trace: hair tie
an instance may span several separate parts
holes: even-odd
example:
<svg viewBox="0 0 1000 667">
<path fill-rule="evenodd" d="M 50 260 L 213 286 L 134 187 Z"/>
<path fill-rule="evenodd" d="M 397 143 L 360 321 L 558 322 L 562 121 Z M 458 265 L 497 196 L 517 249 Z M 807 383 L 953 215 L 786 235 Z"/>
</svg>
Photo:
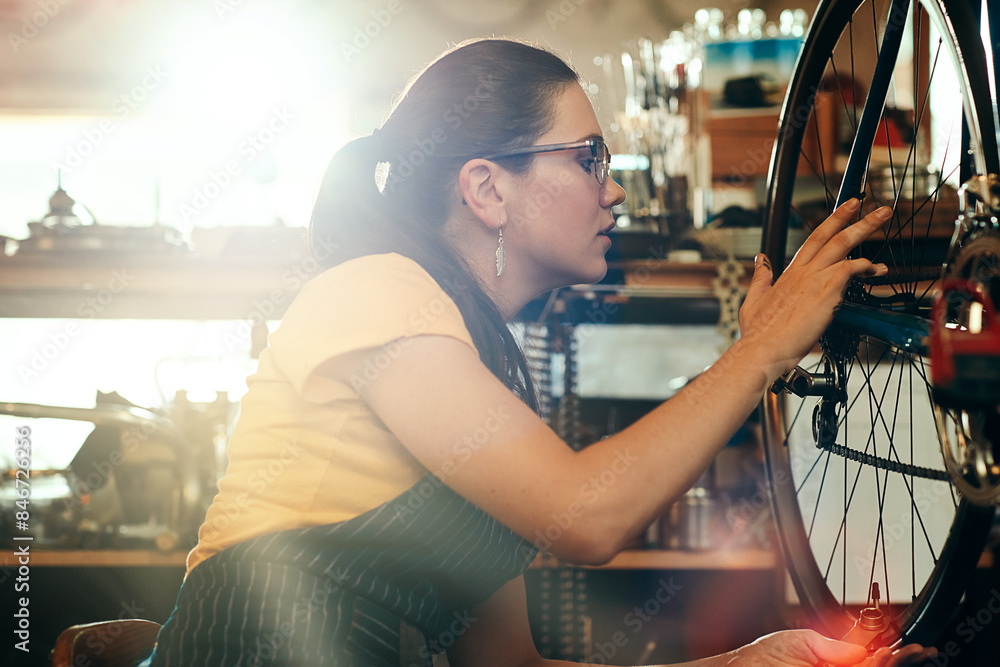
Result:
<svg viewBox="0 0 1000 667">
<path fill-rule="evenodd" d="M 377 127 L 367 139 L 370 146 L 370 156 L 374 165 L 374 178 L 376 187 L 379 193 L 384 195 L 389 174 L 389 168 L 388 155 L 383 132 Z"/>
</svg>

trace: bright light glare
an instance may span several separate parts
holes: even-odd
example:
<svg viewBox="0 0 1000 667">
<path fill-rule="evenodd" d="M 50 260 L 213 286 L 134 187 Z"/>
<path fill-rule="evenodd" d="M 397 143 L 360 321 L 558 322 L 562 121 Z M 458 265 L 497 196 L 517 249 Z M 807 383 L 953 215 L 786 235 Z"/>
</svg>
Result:
<svg viewBox="0 0 1000 667">
<path fill-rule="evenodd" d="M 983 42 L 989 48 L 985 48 L 986 58 L 988 62 L 989 71 L 994 73 L 989 82 L 991 93 L 992 100 L 997 100 L 996 81 L 995 69 L 996 63 L 993 62 L 993 51 L 990 47 L 991 43 L 989 32 L 988 4 L 984 2 L 982 5 L 981 22 L 981 34 Z M 1000 7 L 994 7 L 993 11 L 1000 11 Z M 1000 39 L 1000 35 L 996 38 Z"/>
<path fill-rule="evenodd" d="M 961 89 L 952 64 L 942 52 L 932 79 L 928 96 L 931 118 L 931 164 L 939 167 L 942 175 L 949 176 L 944 180 L 955 188 L 959 186 L 958 168 L 960 157 L 962 114 Z M 933 23 L 929 22 L 929 52 L 935 53 L 941 36 Z"/>
<path fill-rule="evenodd" d="M 7 119 L 0 131 L 4 154 L 0 167 L 0 193 L 7 205 L 0 217 L 0 232 L 19 239 L 26 235 L 25 222 L 41 218 L 61 168 L 64 188 L 106 224 L 149 225 L 155 220 L 189 234 L 194 228 L 224 225 L 271 225 L 280 220 L 290 226 L 306 226 L 315 189 L 331 156 L 354 132 L 351 120 L 355 104 L 344 59 L 317 57 L 316 33 L 308 16 L 279 8 L 244 7 L 220 20 L 186 24 L 174 35 L 176 59 L 155 63 L 156 79 L 135 104 L 121 110 L 114 106 L 90 115 Z M 137 83 L 129 80 L 126 92 Z"/>
<path fill-rule="evenodd" d="M 931 118 L 931 164 L 941 165 L 941 173 L 952 177 L 945 179 L 956 188 L 960 185 L 958 171 L 962 122 L 961 89 L 952 65 L 942 57 L 938 64 L 931 85 L 929 99 Z M 983 3 L 981 22 L 983 43 L 989 45 L 987 3 Z M 933 23 L 929 22 L 931 54 L 937 46 L 940 35 Z M 985 52 L 989 70 L 993 72 L 992 52 L 991 48 L 986 48 Z M 990 77 L 989 84 L 992 98 L 996 101 L 995 77 Z"/>
<path fill-rule="evenodd" d="M 308 99 L 310 89 L 321 76 L 329 76 L 329 72 L 318 72 L 311 65 L 312 60 L 303 48 L 303 40 L 294 27 L 272 18 L 258 15 L 240 15 L 188 39 L 181 59 L 175 64 L 179 88 L 175 99 L 178 106 L 189 113 L 205 118 L 221 118 L 238 126 L 255 122 L 276 105 L 300 105 Z"/>
</svg>

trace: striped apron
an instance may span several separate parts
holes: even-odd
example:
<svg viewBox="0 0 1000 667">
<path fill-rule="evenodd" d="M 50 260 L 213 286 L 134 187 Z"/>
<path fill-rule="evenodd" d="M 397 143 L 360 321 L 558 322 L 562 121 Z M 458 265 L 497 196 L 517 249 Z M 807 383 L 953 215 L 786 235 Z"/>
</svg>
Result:
<svg viewBox="0 0 1000 667">
<path fill-rule="evenodd" d="M 153 655 L 143 665 L 147 667 L 244 666 L 316 667 L 321 666 L 424 667 L 432 663 L 432 655 L 450 647 L 476 620 L 469 610 L 528 568 L 538 550 L 428 473 L 418 484 L 391 501 L 346 522 L 268 534 L 230 547 L 203 561 L 188 574 L 180 590 L 174 612 L 161 629 Z"/>
</svg>

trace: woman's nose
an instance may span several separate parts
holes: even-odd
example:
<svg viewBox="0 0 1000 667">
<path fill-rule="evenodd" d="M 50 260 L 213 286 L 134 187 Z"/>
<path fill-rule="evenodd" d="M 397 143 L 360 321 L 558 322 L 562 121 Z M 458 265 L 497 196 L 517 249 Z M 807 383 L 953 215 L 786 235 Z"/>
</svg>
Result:
<svg viewBox="0 0 1000 667">
<path fill-rule="evenodd" d="M 601 195 L 601 203 L 604 208 L 609 208 L 624 202 L 626 198 L 626 192 L 610 175 L 602 188 Z"/>
</svg>

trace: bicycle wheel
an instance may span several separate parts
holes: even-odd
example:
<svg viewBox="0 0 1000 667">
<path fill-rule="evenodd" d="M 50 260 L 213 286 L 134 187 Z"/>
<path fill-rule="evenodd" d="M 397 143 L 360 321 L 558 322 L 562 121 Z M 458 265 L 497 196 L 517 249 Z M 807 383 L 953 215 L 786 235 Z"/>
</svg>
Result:
<svg viewBox="0 0 1000 667">
<path fill-rule="evenodd" d="M 905 12 L 909 36 L 893 70 L 887 98 L 877 100 L 878 133 L 862 147 L 869 156 L 861 185 L 847 186 L 843 200 L 864 192 L 862 215 L 885 203 L 896 209 L 893 220 L 855 253 L 890 265 L 889 277 L 850 285 L 843 307 L 815 353 L 802 362 L 803 372 L 794 379 L 802 396 L 769 392 L 764 401 L 765 447 L 773 511 L 790 579 L 811 625 L 836 638 L 844 635 L 871 600 L 872 583 L 878 583 L 898 637 L 930 645 L 956 610 L 993 520 L 994 509 L 965 502 L 952 486 L 937 439 L 927 354 L 920 338 L 928 332 L 931 299 L 942 269 L 960 249 L 951 240 L 958 212 L 956 189 L 960 176 L 998 172 L 997 140 L 985 58 L 970 3 L 915 1 Z M 769 178 L 763 248 L 778 271 L 786 264 L 785 249 L 789 227 L 813 228 L 827 217 L 837 202 L 850 150 L 869 91 L 889 11 L 889 0 L 824 0 L 816 11 L 785 100 Z M 931 122 L 930 88 L 954 106 L 951 126 Z M 970 130 L 967 150 L 959 146 L 963 121 Z M 954 96 L 937 92 L 948 80 L 959 88 Z M 935 122 L 948 116 L 934 104 Z"/>
</svg>

